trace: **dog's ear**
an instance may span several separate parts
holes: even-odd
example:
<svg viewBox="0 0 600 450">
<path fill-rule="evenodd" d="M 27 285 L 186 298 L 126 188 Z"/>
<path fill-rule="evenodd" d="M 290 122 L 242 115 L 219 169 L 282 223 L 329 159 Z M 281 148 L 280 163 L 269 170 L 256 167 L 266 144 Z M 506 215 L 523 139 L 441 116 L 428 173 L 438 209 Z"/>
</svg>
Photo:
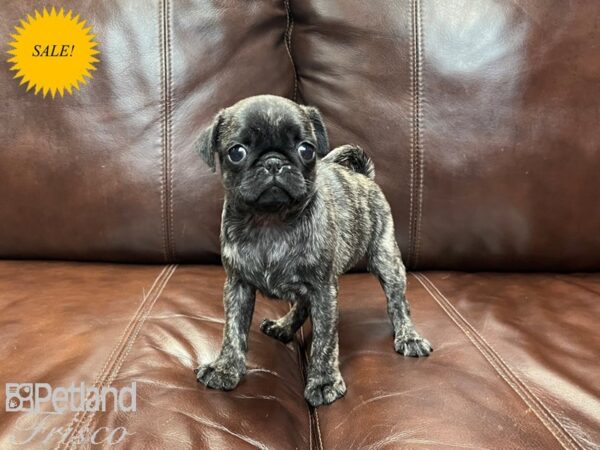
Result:
<svg viewBox="0 0 600 450">
<path fill-rule="evenodd" d="M 319 156 L 324 156 L 328 153 L 329 149 L 329 144 L 327 132 L 321 115 L 317 108 L 309 106 L 303 106 L 304 110 L 312 124 L 316 135 L 317 141 L 317 147 L 316 151 Z"/>
<path fill-rule="evenodd" d="M 195 147 L 198 153 L 211 169 L 212 173 L 216 172 L 215 152 L 217 151 L 218 145 L 220 127 L 223 121 L 224 112 L 220 111 L 213 120 L 212 124 L 202 131 L 196 142 Z"/>
</svg>

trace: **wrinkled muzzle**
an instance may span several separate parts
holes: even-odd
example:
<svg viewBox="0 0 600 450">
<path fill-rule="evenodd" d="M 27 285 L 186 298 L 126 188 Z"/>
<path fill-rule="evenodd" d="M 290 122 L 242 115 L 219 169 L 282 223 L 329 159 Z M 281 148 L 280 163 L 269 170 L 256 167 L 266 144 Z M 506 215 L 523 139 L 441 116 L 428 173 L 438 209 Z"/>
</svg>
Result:
<svg viewBox="0 0 600 450">
<path fill-rule="evenodd" d="M 306 181 L 300 169 L 281 154 L 273 152 L 269 152 L 261 157 L 256 163 L 245 172 L 237 189 L 239 197 L 246 203 L 260 210 L 269 211 L 281 210 L 294 205 L 304 200 L 308 192 Z"/>
</svg>

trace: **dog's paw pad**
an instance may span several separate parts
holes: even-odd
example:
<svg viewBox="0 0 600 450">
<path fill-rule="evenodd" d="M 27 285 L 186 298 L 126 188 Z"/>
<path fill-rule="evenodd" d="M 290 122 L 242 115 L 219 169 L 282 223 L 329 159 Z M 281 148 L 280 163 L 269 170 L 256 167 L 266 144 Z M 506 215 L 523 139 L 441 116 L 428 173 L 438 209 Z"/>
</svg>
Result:
<svg viewBox="0 0 600 450">
<path fill-rule="evenodd" d="M 238 371 L 229 369 L 213 364 L 206 364 L 208 365 L 203 365 L 194 370 L 197 381 L 212 389 L 224 390 L 226 391 L 234 389 L 241 379 L 241 375 Z"/>
<path fill-rule="evenodd" d="M 305 389 L 304 394 L 305 399 L 314 407 L 330 404 L 339 398 L 343 397 L 346 392 L 346 385 L 341 375 L 332 379 L 328 380 L 315 381 L 309 380 Z"/>
<path fill-rule="evenodd" d="M 264 319 L 260 326 L 260 330 L 265 334 L 282 342 L 287 344 L 292 341 L 294 334 L 289 327 L 284 327 L 279 324 L 275 321 L 268 319 Z"/>
<path fill-rule="evenodd" d="M 433 350 L 431 344 L 425 339 L 418 336 L 413 336 L 406 338 L 397 338 L 394 343 L 395 349 L 396 351 L 404 356 L 415 357 L 424 357 L 429 355 Z"/>
</svg>

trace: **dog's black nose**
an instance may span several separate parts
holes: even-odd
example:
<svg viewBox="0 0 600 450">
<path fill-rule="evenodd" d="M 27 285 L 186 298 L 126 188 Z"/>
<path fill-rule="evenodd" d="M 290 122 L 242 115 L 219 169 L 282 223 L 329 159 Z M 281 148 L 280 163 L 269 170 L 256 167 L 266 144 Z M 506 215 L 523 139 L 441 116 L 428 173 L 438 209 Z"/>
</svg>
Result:
<svg viewBox="0 0 600 450">
<path fill-rule="evenodd" d="M 272 174 L 277 174 L 281 171 L 283 166 L 283 162 L 280 158 L 274 157 L 268 157 L 264 162 L 264 167 Z"/>
</svg>

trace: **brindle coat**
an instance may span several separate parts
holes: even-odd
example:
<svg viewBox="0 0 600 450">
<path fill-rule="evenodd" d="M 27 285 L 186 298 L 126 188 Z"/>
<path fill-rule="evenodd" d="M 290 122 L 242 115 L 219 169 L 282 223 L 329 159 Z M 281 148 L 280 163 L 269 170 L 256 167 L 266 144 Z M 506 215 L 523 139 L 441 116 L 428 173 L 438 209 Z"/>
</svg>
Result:
<svg viewBox="0 0 600 450">
<path fill-rule="evenodd" d="M 265 319 L 260 326 L 263 333 L 288 343 L 307 318 L 312 317 L 313 337 L 304 396 L 311 405 L 329 404 L 345 394 L 346 386 L 339 370 L 337 322 L 338 277 L 366 256 L 369 270 L 378 277 L 387 298 L 387 310 L 392 323 L 395 350 L 405 356 L 428 356 L 432 346 L 414 329 L 406 296 L 406 273 L 396 241 L 390 208 L 381 190 L 375 182 L 372 162 L 359 147 L 347 145 L 329 152 L 326 132 L 319 111 L 276 96 L 258 96 L 244 100 L 220 113 L 211 127 L 203 132 L 198 145 L 200 153 L 214 171 L 216 153 L 220 159 L 225 195 L 221 231 L 222 260 L 227 274 L 224 290 L 225 324 L 222 348 L 216 361 L 196 368 L 197 380 L 211 388 L 233 390 L 244 374 L 248 332 L 253 313 L 256 288 L 269 297 L 290 300 L 294 306 L 285 316 L 275 320 Z M 301 144 L 313 148 L 322 159 L 304 160 L 296 151 Z M 245 149 L 246 155 L 242 162 L 233 162 L 228 156 L 230 149 L 239 145 Z"/>
</svg>

